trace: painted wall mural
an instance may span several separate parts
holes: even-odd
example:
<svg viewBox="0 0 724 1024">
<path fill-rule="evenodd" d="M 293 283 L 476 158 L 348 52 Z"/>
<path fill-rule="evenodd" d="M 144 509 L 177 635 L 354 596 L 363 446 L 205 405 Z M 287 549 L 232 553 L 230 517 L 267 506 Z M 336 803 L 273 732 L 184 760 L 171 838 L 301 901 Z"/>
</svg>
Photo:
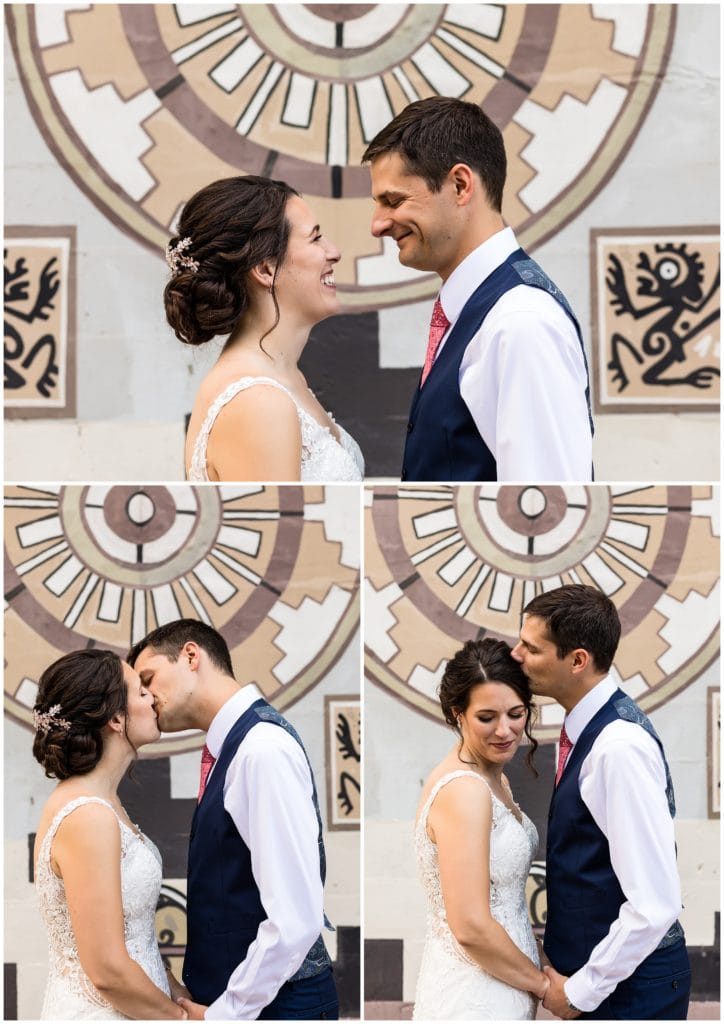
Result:
<svg viewBox="0 0 724 1024">
<path fill-rule="evenodd" d="M 335 274 L 345 310 L 375 309 L 436 294 L 437 278 L 401 268 L 392 246 L 369 235 L 369 177 L 359 160 L 367 142 L 410 101 L 439 94 L 481 103 L 504 132 L 510 171 L 504 215 L 531 251 L 575 215 L 606 182 L 636 135 L 665 69 L 675 23 L 675 7 L 662 5 L 351 4 L 98 4 L 10 5 L 7 23 L 30 108 L 62 165 L 112 221 L 161 255 L 179 206 L 210 179 L 251 172 L 285 179 L 305 193 L 326 223 L 344 225 L 345 259 Z"/>
<path fill-rule="evenodd" d="M 489 633 L 511 642 L 517 637 L 523 607 L 536 593 L 567 583 L 584 582 L 599 587 L 616 603 L 622 622 L 622 640 L 613 666 L 618 682 L 649 713 L 690 683 L 717 655 L 719 647 L 719 537 L 717 492 L 710 486 L 482 486 L 478 487 L 378 488 L 368 491 L 366 518 L 366 671 L 370 677 L 410 705 L 439 721 L 440 711 L 434 692 L 446 661 L 465 640 Z M 541 702 L 538 739 L 557 740 L 563 711 L 553 702 Z"/>
<path fill-rule="evenodd" d="M 351 780 L 359 784 L 359 488 L 355 486 L 131 486 L 8 486 L 5 490 L 5 734 L 6 996 L 5 1019 L 38 1016 L 47 952 L 35 899 L 31 851 L 39 808 L 52 788 L 31 756 L 31 712 L 41 671 L 64 652 L 89 646 L 107 647 L 124 656 L 132 642 L 159 625 L 179 617 L 200 618 L 220 631 L 229 645 L 238 682 L 256 682 L 268 700 L 289 716 L 304 738 L 320 792 L 340 789 L 340 758 L 351 757 L 357 768 L 345 780 L 351 806 L 338 812 L 333 793 L 324 810 L 330 882 L 328 911 L 337 928 L 331 947 L 346 1016 L 357 1016 L 359 1003 L 359 868 L 357 835 L 333 830 L 359 826 L 359 799 Z M 159 845 L 165 879 L 155 918 L 161 952 L 179 978 L 186 940 L 186 852 L 198 781 L 198 759 L 204 736 L 196 730 L 166 735 L 142 751 L 132 779 L 124 779 L 119 793 L 130 816 Z M 335 693 L 334 726 L 339 734 L 343 715 L 350 734 L 341 748 L 325 747 L 329 718 L 328 692 Z"/>
<path fill-rule="evenodd" d="M 227 640 L 241 681 L 255 681 L 277 708 L 284 709 L 312 687 L 348 643 L 358 624 L 358 564 L 354 527 L 344 517 L 355 505 L 356 488 L 229 486 L 217 487 L 92 485 L 87 487 L 10 488 L 5 497 L 7 612 L 12 635 L 27 634 L 20 661 L 10 656 L 5 676 L 6 707 L 22 721 L 29 722 L 38 670 L 66 651 L 92 644 L 107 646 L 121 655 L 155 626 L 180 617 L 196 617 L 217 627 Z M 197 735 L 191 741 L 173 736 L 155 746 L 158 755 L 201 745 Z"/>
</svg>

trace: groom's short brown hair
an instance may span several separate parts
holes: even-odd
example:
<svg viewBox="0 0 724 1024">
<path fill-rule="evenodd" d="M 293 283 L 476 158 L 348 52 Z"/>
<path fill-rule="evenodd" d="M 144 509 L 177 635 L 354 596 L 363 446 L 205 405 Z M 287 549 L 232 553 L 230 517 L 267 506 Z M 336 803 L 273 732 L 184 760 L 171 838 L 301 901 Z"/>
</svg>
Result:
<svg viewBox="0 0 724 1024">
<path fill-rule="evenodd" d="M 190 619 L 179 619 L 158 627 L 131 648 L 126 660 L 133 667 L 139 655 L 145 648 L 149 647 L 173 661 L 177 661 L 186 642 L 192 641 L 205 651 L 214 666 L 234 679 L 234 673 L 228 646 L 220 633 L 212 627 L 198 620 Z"/>
<path fill-rule="evenodd" d="M 372 139 L 362 157 L 362 164 L 388 153 L 398 153 L 410 174 L 421 177 L 432 192 L 439 192 L 450 169 L 457 163 L 464 163 L 478 174 L 485 188 L 490 206 L 500 213 L 507 169 L 506 153 L 501 131 L 477 104 L 449 97 L 436 96 L 413 102 L 406 107 Z"/>
<path fill-rule="evenodd" d="M 561 659 L 578 647 L 590 652 L 598 672 L 609 672 L 620 639 L 621 625 L 617 610 L 612 601 L 597 588 L 581 584 L 572 584 L 553 589 L 535 597 L 524 608 L 524 613 L 544 619 L 550 640 L 556 645 L 557 655 Z"/>
</svg>

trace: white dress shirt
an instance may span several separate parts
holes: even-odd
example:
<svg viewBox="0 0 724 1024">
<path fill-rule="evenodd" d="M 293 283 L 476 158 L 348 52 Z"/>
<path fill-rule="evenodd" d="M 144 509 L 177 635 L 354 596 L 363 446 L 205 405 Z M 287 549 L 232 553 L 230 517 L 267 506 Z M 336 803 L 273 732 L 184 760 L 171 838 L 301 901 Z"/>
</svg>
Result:
<svg viewBox="0 0 724 1024">
<path fill-rule="evenodd" d="M 665 767 L 658 744 L 640 725 L 619 719 L 601 729 L 581 767 L 578 784 L 582 800 L 609 843 L 611 865 L 626 898 L 607 935 L 594 947 L 586 964 L 565 982 L 564 988 L 570 1002 L 581 1011 L 592 1012 L 655 949 L 681 911 L 681 890 L 676 861 L 674 825 L 667 804 Z M 607 676 L 582 698 L 565 718 L 565 729 L 574 747 L 587 724 L 615 692 L 616 684 Z"/>
<path fill-rule="evenodd" d="M 263 921 L 243 960 L 231 974 L 225 992 L 206 1010 L 205 1019 L 229 1020 L 236 1019 L 253 1020 L 272 1001 L 283 984 L 296 972 L 324 926 L 323 897 L 318 848 L 318 823 L 312 800 L 312 781 L 304 750 L 283 727 L 263 721 L 250 730 L 231 761 L 224 784 L 224 805 L 251 853 L 252 871 L 267 918 Z M 217 759 L 227 735 L 240 716 L 263 694 L 252 684 L 243 686 L 215 715 L 205 740 L 212 755 Z"/>
<path fill-rule="evenodd" d="M 591 479 L 592 443 L 585 393 L 587 378 L 584 358 L 574 325 L 556 300 L 541 288 L 521 284 L 506 292 L 493 307 L 467 346 L 460 366 L 459 383 L 461 395 L 483 439 L 496 460 L 498 481 L 587 481 Z M 460 263 L 440 289 L 440 301 L 451 327 L 440 343 L 438 355 L 467 301 L 479 285 L 519 247 L 512 229 L 506 227 L 484 242 Z"/>
</svg>

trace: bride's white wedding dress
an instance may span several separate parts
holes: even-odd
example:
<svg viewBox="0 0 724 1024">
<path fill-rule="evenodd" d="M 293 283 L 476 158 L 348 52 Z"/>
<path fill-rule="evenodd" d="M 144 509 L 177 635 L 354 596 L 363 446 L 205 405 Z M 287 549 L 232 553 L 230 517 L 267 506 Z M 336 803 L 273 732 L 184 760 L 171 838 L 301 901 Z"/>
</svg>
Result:
<svg viewBox="0 0 724 1024">
<path fill-rule="evenodd" d="M 113 809 L 107 801 L 94 797 L 79 797 L 66 804 L 55 816 L 40 846 L 35 880 L 41 912 L 48 933 L 49 945 L 49 975 L 40 1020 L 128 1019 L 108 1002 L 93 985 L 81 966 L 66 900 L 63 881 L 51 869 L 51 849 L 54 837 L 62 821 L 79 806 L 90 803 L 100 803 Z M 154 983 L 166 993 L 170 994 L 168 981 L 159 950 L 154 927 L 155 910 L 162 880 L 161 858 L 158 849 L 147 837 L 139 835 L 119 819 L 121 842 L 121 874 L 125 940 L 129 956 L 139 964 Z"/>
<path fill-rule="evenodd" d="M 208 482 L 207 467 L 207 447 L 212 428 L 222 408 L 242 391 L 257 384 L 271 385 L 285 392 L 293 401 L 297 410 L 302 438 L 302 453 L 300 479 L 304 482 L 318 482 L 361 481 L 364 475 L 364 460 L 358 443 L 329 415 L 339 434 L 339 441 L 328 428 L 318 423 L 296 400 L 291 392 L 274 378 L 245 376 L 232 383 L 217 397 L 211 405 L 195 441 L 188 477 L 189 482 Z"/>
<path fill-rule="evenodd" d="M 421 811 L 415 834 L 415 847 L 427 904 L 426 940 L 417 987 L 413 1018 L 419 1020 L 529 1020 L 535 1017 L 536 1001 L 529 993 L 514 988 L 488 974 L 466 954 L 453 935 L 447 923 L 440 880 L 436 846 L 427 835 L 427 820 L 432 803 L 443 786 L 460 777 L 471 776 L 487 786 L 487 782 L 476 772 L 460 770 L 443 775 L 434 785 Z M 490 912 L 518 947 L 538 966 L 539 960 L 536 942 L 530 924 L 525 895 L 525 883 L 538 842 L 537 830 L 529 818 L 522 814 L 522 823 L 492 792 L 492 821 L 490 843 Z"/>
</svg>

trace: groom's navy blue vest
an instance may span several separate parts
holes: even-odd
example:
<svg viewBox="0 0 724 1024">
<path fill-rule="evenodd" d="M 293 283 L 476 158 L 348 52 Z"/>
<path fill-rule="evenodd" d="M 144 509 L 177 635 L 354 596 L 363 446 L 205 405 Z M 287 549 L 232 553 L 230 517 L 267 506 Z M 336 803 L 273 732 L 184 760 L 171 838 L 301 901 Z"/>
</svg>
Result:
<svg viewBox="0 0 724 1024">
<path fill-rule="evenodd" d="M 519 248 L 483 281 L 467 302 L 434 363 L 423 387 L 416 389 L 409 417 L 401 478 L 408 481 L 495 481 L 497 477 L 496 461 L 480 434 L 459 389 L 459 369 L 467 346 L 494 305 L 507 291 L 522 284 L 544 289 L 558 302 L 574 325 L 588 371 L 580 327 L 565 297 L 539 266 Z M 588 382 L 585 393 L 591 433 L 593 429 L 590 407 L 590 393 Z M 529 343 L 537 344 L 533 336 Z M 539 386 L 546 387 L 543 379 Z"/>
<path fill-rule="evenodd" d="M 267 918 L 252 871 L 250 851 L 223 805 L 223 787 L 227 770 L 239 746 L 251 729 L 261 722 L 270 722 L 286 730 L 303 747 L 301 740 L 291 725 L 264 700 L 260 699 L 251 705 L 230 730 L 220 752 L 202 799 L 196 809 L 192 823 L 189 848 L 187 897 L 187 945 L 182 979 L 197 1001 L 208 1006 L 224 992 L 231 974 L 244 959 L 260 925 Z M 292 981 L 316 975 L 331 964 L 321 934 L 308 953 Z M 326 865 L 322 834 L 322 824 L 311 766 L 313 801 L 318 823 L 318 839 L 321 879 L 325 881 Z"/>
<path fill-rule="evenodd" d="M 557 971 L 568 976 L 581 968 L 588 960 L 595 945 L 607 935 L 626 898 L 619 884 L 611 864 L 608 841 L 597 825 L 581 797 L 579 787 L 580 770 L 597 737 L 605 726 L 619 719 L 633 722 L 644 728 L 657 742 L 665 767 L 669 808 L 672 818 L 675 813 L 673 786 L 662 745 L 649 720 L 626 694 L 618 689 L 587 725 L 576 742 L 552 798 L 548 821 L 546 866 L 547 912 L 544 941 L 545 952 Z M 678 920 L 669 930 L 658 948 L 670 945 L 684 935 Z"/>
</svg>

